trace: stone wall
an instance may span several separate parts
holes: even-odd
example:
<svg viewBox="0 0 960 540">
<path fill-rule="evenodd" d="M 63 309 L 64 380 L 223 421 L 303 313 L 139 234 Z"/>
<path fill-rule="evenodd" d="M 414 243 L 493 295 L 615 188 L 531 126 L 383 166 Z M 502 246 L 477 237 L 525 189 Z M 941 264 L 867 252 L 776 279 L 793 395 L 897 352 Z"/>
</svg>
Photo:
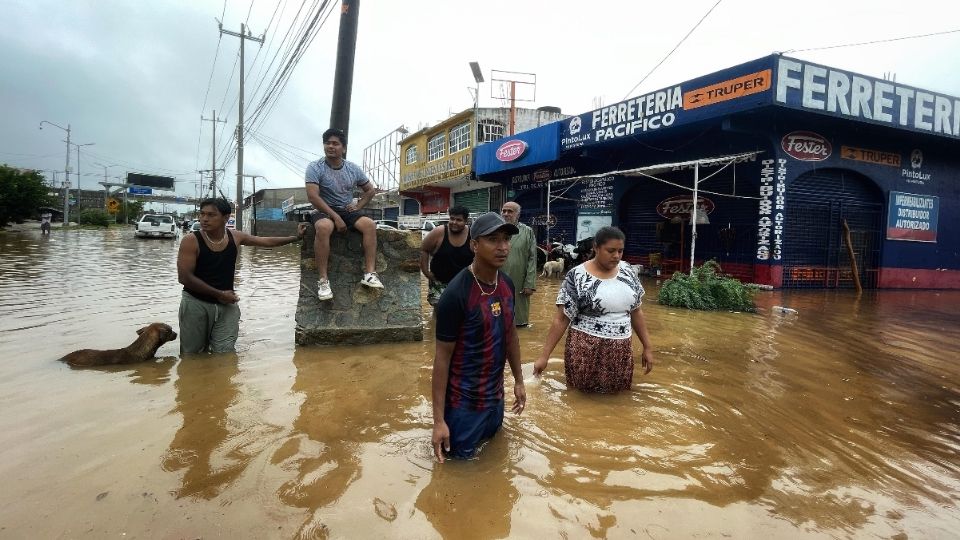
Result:
<svg viewBox="0 0 960 540">
<path fill-rule="evenodd" d="M 363 273 L 363 254 L 360 233 L 351 229 L 344 233 L 334 233 L 331 237 L 331 252 L 327 268 L 334 299 L 322 301 L 317 300 L 317 278 L 313 245 L 315 233 L 311 227 L 307 232 L 301 253 L 301 285 L 296 317 L 296 343 L 300 345 L 367 344 L 374 343 L 423 340 L 423 323 L 421 309 L 421 278 L 419 264 L 421 235 L 419 231 L 377 231 L 377 248 L 376 269 L 385 289 L 372 289 L 360 284 Z"/>
</svg>

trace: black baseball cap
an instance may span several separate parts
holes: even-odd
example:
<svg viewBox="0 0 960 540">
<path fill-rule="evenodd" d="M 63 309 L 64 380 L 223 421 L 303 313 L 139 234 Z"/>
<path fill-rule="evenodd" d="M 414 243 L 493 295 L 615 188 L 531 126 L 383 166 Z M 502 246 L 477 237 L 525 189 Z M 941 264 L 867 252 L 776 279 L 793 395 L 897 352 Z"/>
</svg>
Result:
<svg viewBox="0 0 960 540">
<path fill-rule="evenodd" d="M 518 227 L 510 223 L 506 222 L 500 214 L 495 212 L 488 212 L 477 218 L 470 227 L 470 233 L 471 239 L 477 239 L 480 237 L 492 234 L 500 230 L 505 230 L 509 235 L 514 235 L 519 233 Z"/>
</svg>

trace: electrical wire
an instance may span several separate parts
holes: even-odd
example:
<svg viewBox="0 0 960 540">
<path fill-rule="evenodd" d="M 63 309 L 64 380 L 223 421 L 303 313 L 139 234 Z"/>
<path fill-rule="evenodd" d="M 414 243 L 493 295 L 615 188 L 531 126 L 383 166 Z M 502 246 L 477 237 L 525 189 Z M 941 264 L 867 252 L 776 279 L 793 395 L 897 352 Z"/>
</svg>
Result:
<svg viewBox="0 0 960 540">
<path fill-rule="evenodd" d="M 953 29 L 944 31 L 924 34 L 907 36 L 862 42 L 835 45 L 819 47 L 815 47 L 798 49 L 792 49 L 782 52 L 782 54 L 832 49 L 876 44 L 923 38 L 928 37 L 951 34 L 960 32 L 960 29 Z"/>
<path fill-rule="evenodd" d="M 632 93 L 670 57 L 680 46 L 700 25 L 713 11 L 723 0 L 718 0 L 673 48 L 670 52 L 669 52 L 624 96 L 623 101 L 630 97 Z"/>
</svg>

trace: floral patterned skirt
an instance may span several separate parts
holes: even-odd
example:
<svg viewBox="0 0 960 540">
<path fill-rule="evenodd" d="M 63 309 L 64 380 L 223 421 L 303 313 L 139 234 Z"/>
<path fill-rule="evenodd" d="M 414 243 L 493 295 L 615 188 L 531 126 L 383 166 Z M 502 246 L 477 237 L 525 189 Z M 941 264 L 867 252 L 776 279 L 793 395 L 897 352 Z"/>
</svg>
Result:
<svg viewBox="0 0 960 540">
<path fill-rule="evenodd" d="M 564 365 L 567 386 L 586 392 L 611 393 L 631 389 L 634 367 L 634 362 L 630 338 L 622 339 L 601 338 L 570 328 L 566 339 Z"/>
</svg>

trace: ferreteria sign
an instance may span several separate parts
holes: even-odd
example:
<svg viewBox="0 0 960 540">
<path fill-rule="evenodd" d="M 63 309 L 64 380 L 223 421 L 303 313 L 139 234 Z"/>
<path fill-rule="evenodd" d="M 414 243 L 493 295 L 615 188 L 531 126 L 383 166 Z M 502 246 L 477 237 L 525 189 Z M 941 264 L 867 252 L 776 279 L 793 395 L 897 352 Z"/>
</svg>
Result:
<svg viewBox="0 0 960 540">
<path fill-rule="evenodd" d="M 774 106 L 791 108 L 892 127 L 960 139 L 960 98 L 907 86 L 776 55 L 772 55 L 591 111 L 560 122 L 560 151 L 564 152 L 597 145 L 627 142 L 702 120 L 718 119 L 733 113 Z"/>
<path fill-rule="evenodd" d="M 775 101 L 778 105 L 893 127 L 955 138 L 960 138 L 960 99 L 937 93 L 784 57 L 777 57 Z"/>
<path fill-rule="evenodd" d="M 751 108 L 764 104 L 769 104 L 772 85 L 771 58 L 757 60 L 673 86 L 645 94 L 561 121 L 561 151 L 629 139 L 711 117 Z"/>
</svg>

